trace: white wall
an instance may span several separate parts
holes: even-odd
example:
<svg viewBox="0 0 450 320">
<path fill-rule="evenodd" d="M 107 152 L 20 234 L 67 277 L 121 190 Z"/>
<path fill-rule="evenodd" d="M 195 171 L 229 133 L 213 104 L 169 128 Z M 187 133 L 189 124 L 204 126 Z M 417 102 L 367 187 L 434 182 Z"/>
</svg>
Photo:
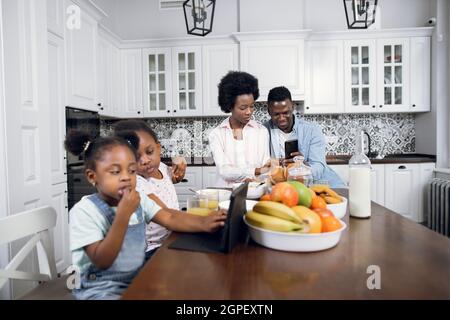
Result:
<svg viewBox="0 0 450 320">
<path fill-rule="evenodd" d="M 450 34 L 449 29 L 448 17 L 450 17 L 448 0 L 432 1 L 431 9 L 437 19 L 436 27 L 432 39 L 432 63 L 431 86 L 431 104 L 432 110 L 430 113 L 420 114 L 416 116 L 416 152 L 420 153 L 437 154 L 437 168 L 449 167 L 449 114 L 448 110 L 449 92 L 449 64 L 448 43 Z M 442 42 L 438 39 L 442 35 Z"/>
<path fill-rule="evenodd" d="M 217 0 L 216 5 L 216 10 L 212 35 L 228 35 L 235 32 L 281 30 L 310 29 L 314 31 L 347 30 L 344 8 L 341 0 Z M 182 9 L 173 9 L 159 10 L 159 0 L 92 0 L 110 16 L 101 22 L 125 40 L 170 38 L 175 37 L 185 37 L 186 33 Z M 425 26 L 428 18 L 432 16 L 431 5 L 437 0 L 380 0 L 381 13 L 380 20 L 382 28 L 400 28 Z"/>
<path fill-rule="evenodd" d="M 100 22 L 106 26 L 124 40 L 147 39 L 187 37 L 184 15 L 182 8 L 174 9 L 167 9 L 159 10 L 159 0 L 94 0 L 94 2 L 106 12 L 110 16 Z M 238 31 L 238 27 L 237 8 L 238 0 L 221 0 L 216 2 L 216 12 L 214 18 L 213 30 L 210 36 L 219 35 L 227 35 Z"/>
<path fill-rule="evenodd" d="M 291 30 L 304 29 L 304 12 L 305 14 L 304 0 L 285 0 L 281 1 L 265 0 L 240 0 L 239 3 L 240 27 L 240 32 L 255 31 Z M 314 1 L 320 3 L 323 1 Z"/>
</svg>

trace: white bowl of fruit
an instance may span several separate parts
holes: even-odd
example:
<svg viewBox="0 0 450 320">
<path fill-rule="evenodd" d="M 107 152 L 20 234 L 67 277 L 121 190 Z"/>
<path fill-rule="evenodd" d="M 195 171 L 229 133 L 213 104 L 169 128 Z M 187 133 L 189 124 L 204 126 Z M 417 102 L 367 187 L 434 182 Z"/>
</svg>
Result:
<svg viewBox="0 0 450 320">
<path fill-rule="evenodd" d="M 277 250 L 300 252 L 308 252 L 325 250 L 336 246 L 339 242 L 343 232 L 347 227 L 345 223 L 334 215 L 321 200 L 316 200 L 312 190 L 298 182 L 283 182 L 275 185 L 271 193 L 263 196 L 261 201 L 254 205 L 253 210 L 246 213 L 243 220 L 248 227 L 251 238 L 260 245 Z M 320 207 L 315 208 L 316 204 Z"/>
</svg>

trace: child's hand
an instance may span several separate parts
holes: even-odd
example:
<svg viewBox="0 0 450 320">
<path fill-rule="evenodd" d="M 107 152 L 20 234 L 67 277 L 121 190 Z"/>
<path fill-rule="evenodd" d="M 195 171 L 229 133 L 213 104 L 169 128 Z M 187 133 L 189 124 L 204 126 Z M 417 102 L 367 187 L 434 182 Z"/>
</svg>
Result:
<svg viewBox="0 0 450 320">
<path fill-rule="evenodd" d="M 227 217 L 227 211 L 225 210 L 218 210 L 220 211 L 215 211 L 211 213 L 207 216 L 203 218 L 203 230 L 206 232 L 212 233 L 223 227 L 225 225 L 225 221 Z"/>
<path fill-rule="evenodd" d="M 117 214 L 125 215 L 129 218 L 136 210 L 138 207 L 140 203 L 140 196 L 139 194 L 136 190 L 132 189 L 134 190 L 125 189 L 123 192 L 122 198 L 119 202 L 117 210 Z"/>
</svg>

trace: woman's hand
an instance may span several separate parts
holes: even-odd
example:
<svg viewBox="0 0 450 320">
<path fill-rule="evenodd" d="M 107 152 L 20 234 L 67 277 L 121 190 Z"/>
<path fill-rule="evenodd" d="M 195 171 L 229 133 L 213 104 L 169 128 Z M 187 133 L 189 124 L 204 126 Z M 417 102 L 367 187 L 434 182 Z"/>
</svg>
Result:
<svg viewBox="0 0 450 320">
<path fill-rule="evenodd" d="M 263 174 L 264 174 L 270 171 L 271 166 L 271 162 L 269 159 L 269 161 L 265 163 L 263 167 L 257 168 L 255 170 L 255 176 L 257 176 Z"/>
<path fill-rule="evenodd" d="M 187 166 L 187 163 L 185 159 L 183 158 L 175 158 L 172 167 L 172 182 L 174 183 L 178 183 L 184 178 Z"/>
<path fill-rule="evenodd" d="M 117 209 L 117 215 L 128 219 L 126 220 L 128 221 L 131 215 L 135 212 L 138 207 L 140 203 L 140 196 L 138 192 L 134 189 L 133 190 L 125 189 L 123 192 L 122 198 L 119 202 Z"/>
<path fill-rule="evenodd" d="M 218 230 L 224 226 L 227 215 L 227 211 L 222 209 L 221 210 L 212 212 L 208 216 L 204 217 L 203 216 L 202 227 L 203 231 L 206 232 L 212 233 Z"/>
</svg>

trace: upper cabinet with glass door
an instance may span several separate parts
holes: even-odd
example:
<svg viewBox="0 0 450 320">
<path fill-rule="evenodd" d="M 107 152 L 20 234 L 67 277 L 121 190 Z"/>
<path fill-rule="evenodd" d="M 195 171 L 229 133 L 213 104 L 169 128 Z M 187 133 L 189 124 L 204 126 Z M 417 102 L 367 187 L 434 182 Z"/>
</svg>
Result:
<svg viewBox="0 0 450 320">
<path fill-rule="evenodd" d="M 201 47 L 178 47 L 172 49 L 173 75 L 173 100 L 172 113 L 176 116 L 202 116 L 202 78 L 202 68 Z"/>
<path fill-rule="evenodd" d="M 388 112 L 401 112 L 410 110 L 409 100 L 410 94 L 409 87 L 410 75 L 409 46 L 410 38 L 401 38 L 399 39 L 382 39 L 378 40 L 378 84 L 378 107 L 379 111 Z"/>
<path fill-rule="evenodd" d="M 202 70 L 201 61 L 201 47 L 176 47 L 174 48 L 155 48 L 143 50 L 143 67 L 144 71 L 143 75 L 144 95 L 144 117 L 159 117 L 202 116 L 201 75 Z"/>
<path fill-rule="evenodd" d="M 144 117 L 166 117 L 170 115 L 172 111 L 172 84 L 171 79 L 172 75 L 171 64 L 171 48 L 161 48 L 159 49 L 145 49 L 143 56 L 143 67 L 144 71 L 143 75 L 144 93 Z"/>
<path fill-rule="evenodd" d="M 345 41 L 345 103 L 347 112 L 375 112 L 376 111 L 376 40 L 361 40 L 353 41 Z"/>
</svg>

